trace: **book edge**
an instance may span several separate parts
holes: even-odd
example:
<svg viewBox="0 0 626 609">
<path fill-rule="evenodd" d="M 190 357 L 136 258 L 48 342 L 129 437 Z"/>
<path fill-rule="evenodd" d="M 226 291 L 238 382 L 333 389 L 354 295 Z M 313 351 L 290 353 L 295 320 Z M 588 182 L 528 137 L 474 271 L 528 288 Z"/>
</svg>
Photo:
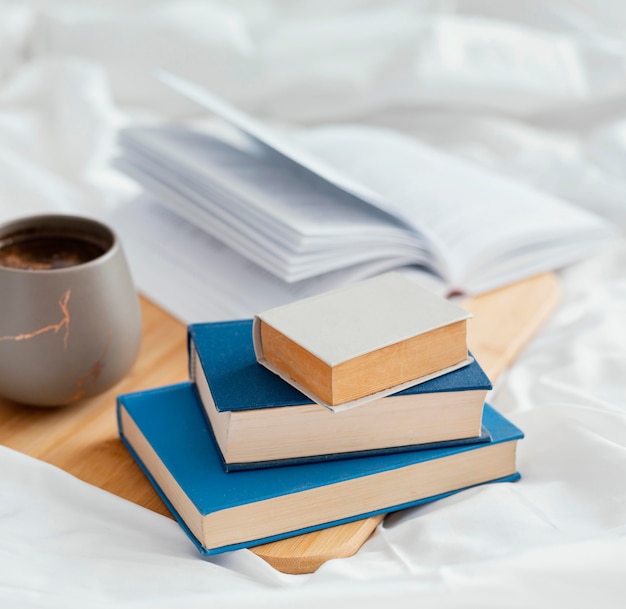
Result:
<svg viewBox="0 0 626 609">
<path fill-rule="evenodd" d="M 223 458 L 225 472 L 233 472 L 305 464 L 373 456 L 395 453 L 455 447 L 476 444 L 486 444 L 492 441 L 492 436 L 485 426 L 481 426 L 481 432 L 479 436 L 430 442 L 418 444 L 377 448 L 362 450 L 313 455 L 301 457 L 274 459 L 265 461 L 235 462 L 228 462 Z"/>
<path fill-rule="evenodd" d="M 459 369 L 467 366 L 473 362 L 474 358 L 470 356 L 456 364 L 425 376 L 405 382 L 357 399 L 333 405 L 329 403 L 293 379 L 287 374 L 265 359 L 261 347 L 257 353 L 257 361 L 262 365 L 298 390 L 314 402 L 324 407 L 333 412 L 339 412 L 365 404 L 375 400 L 389 396 L 398 392 L 439 377 Z"/>
</svg>

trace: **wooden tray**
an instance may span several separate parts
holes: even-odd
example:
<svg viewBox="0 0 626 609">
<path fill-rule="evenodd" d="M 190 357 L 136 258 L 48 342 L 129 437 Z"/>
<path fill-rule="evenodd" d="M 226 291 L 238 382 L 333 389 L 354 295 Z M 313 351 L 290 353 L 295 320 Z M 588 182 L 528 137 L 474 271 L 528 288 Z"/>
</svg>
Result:
<svg viewBox="0 0 626 609">
<path fill-rule="evenodd" d="M 186 327 L 146 299 L 142 299 L 143 339 L 139 358 L 130 373 L 109 391 L 71 407 L 55 409 L 30 408 L 0 399 L 0 443 L 55 465 L 83 480 L 154 511 L 171 517 L 167 509 L 118 438 L 114 398 L 119 394 L 187 380 Z M 554 275 L 547 274 L 468 300 L 463 303 L 474 315 L 468 326 L 470 348 L 493 382 L 513 360 L 559 302 L 559 285 Z M 329 559 L 351 556 L 360 548 L 383 518 L 379 516 L 259 546 L 250 550 L 284 573 L 311 573 Z"/>
</svg>

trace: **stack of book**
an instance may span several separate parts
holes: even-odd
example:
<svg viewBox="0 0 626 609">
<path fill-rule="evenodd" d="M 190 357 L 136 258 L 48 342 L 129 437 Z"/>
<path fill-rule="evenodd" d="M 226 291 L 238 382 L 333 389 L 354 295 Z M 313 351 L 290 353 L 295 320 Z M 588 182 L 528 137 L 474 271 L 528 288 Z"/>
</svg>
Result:
<svg viewBox="0 0 626 609">
<path fill-rule="evenodd" d="M 467 311 L 394 272 L 260 313 L 253 319 L 194 324 L 188 326 L 189 381 L 179 384 L 118 396 L 119 435 L 185 531 L 205 555 L 251 546 L 427 502 L 479 484 L 518 480 L 515 453 L 522 432 L 484 401 L 492 383 L 468 351 L 466 337 Z"/>
</svg>

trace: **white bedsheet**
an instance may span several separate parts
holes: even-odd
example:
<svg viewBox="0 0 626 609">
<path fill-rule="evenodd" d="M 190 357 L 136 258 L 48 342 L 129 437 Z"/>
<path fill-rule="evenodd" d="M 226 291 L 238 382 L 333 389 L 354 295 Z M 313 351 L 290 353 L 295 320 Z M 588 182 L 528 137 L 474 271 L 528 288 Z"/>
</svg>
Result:
<svg viewBox="0 0 626 609">
<path fill-rule="evenodd" d="M 116 129 L 132 120 L 192 119 L 195 108 L 161 88 L 151 77 L 153 67 L 169 68 L 206 85 L 267 120 L 304 124 L 351 120 L 390 126 L 593 209 L 626 228 L 626 9 L 619 1 L 507 2 L 327 2 L 142 2 L 0 1 L 0 219 L 39 211 L 60 210 L 102 215 L 129 204 L 137 189 L 109 168 Z M 282 575 L 246 550 L 202 560 L 176 523 L 90 486 L 53 467 L 0 446 L 0 607 L 317 607 L 324 606 L 403 607 L 624 607 L 626 586 L 626 238 L 615 247 L 561 273 L 565 298 L 555 315 L 496 386 L 489 400 L 526 431 L 519 452 L 520 483 L 484 487 L 390 516 L 354 557 L 325 563 L 314 575 Z M 201 293 L 211 312 L 210 291 Z"/>
</svg>

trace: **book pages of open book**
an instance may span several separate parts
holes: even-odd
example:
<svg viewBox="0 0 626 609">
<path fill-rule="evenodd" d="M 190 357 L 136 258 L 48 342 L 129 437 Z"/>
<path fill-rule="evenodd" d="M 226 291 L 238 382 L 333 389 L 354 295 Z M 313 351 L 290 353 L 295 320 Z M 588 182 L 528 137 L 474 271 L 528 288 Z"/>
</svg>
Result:
<svg viewBox="0 0 626 609">
<path fill-rule="evenodd" d="M 123 131 L 120 140 L 123 153 L 117 165 L 137 181 L 163 205 L 289 285 L 348 270 L 354 276 L 362 277 L 393 268 L 417 268 L 421 275 L 430 273 L 445 293 L 480 293 L 582 259 L 610 240 L 616 231 L 603 219 L 542 192 L 490 172 L 390 130 L 356 125 L 335 125 L 285 134 L 271 129 L 194 84 L 167 74 L 161 76 L 164 82 L 221 119 L 214 128 L 198 130 L 176 125 L 135 127 Z M 315 281 L 312 293 L 321 286 Z"/>
</svg>

